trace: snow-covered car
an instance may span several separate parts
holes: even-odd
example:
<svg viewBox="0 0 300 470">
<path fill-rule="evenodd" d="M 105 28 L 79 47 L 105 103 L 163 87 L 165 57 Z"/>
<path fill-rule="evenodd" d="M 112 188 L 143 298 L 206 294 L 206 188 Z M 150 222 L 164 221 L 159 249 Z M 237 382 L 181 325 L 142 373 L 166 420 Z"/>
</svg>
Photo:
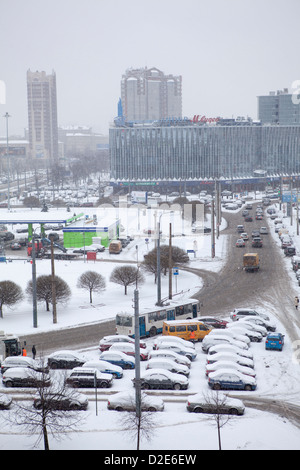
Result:
<svg viewBox="0 0 300 470">
<path fill-rule="evenodd" d="M 12 397 L 9 396 L 5 394 L 0 394 L 0 410 L 5 410 L 9 409 L 12 403 Z"/>
<path fill-rule="evenodd" d="M 186 357 L 191 361 L 192 361 L 196 358 L 197 354 L 195 350 L 196 349 L 188 348 L 179 344 L 176 344 L 176 342 L 164 342 L 158 344 L 157 347 L 158 351 L 160 349 L 169 349 L 176 352 L 177 353 Z"/>
<path fill-rule="evenodd" d="M 128 355 L 122 352 L 118 351 L 112 351 L 108 350 L 101 353 L 99 357 L 100 360 L 103 360 L 115 365 L 119 366 L 123 369 L 134 369 L 135 367 L 135 358 Z"/>
<path fill-rule="evenodd" d="M 217 329 L 224 329 L 226 326 L 228 322 L 228 321 L 218 318 L 211 316 L 200 316 L 202 317 L 197 317 L 197 320 L 206 324 L 207 325 Z"/>
<path fill-rule="evenodd" d="M 112 344 L 110 348 L 109 347 L 109 351 L 120 351 L 130 356 L 135 356 L 135 345 L 131 343 L 127 342 L 122 342 L 118 343 L 119 342 Z M 140 353 L 140 358 L 143 362 L 144 361 L 148 359 L 148 352 L 145 348 L 141 348 L 139 349 Z"/>
<path fill-rule="evenodd" d="M 267 331 L 266 327 L 261 324 L 255 323 L 255 321 L 250 321 L 246 318 L 244 319 L 242 319 L 237 322 L 233 322 L 229 324 L 232 325 L 233 325 L 239 328 L 239 327 L 243 328 L 252 329 L 252 331 L 255 331 L 259 333 L 263 336 L 265 336 L 267 335 Z"/>
<path fill-rule="evenodd" d="M 153 350 L 149 352 L 148 358 L 149 360 L 155 358 L 168 358 L 174 361 L 179 364 L 186 365 L 189 369 L 191 366 L 191 360 L 186 357 L 177 353 L 176 352 L 169 349 L 160 349 L 158 350 Z"/>
<path fill-rule="evenodd" d="M 114 365 L 106 361 L 102 360 L 92 360 L 85 362 L 83 365 L 83 367 L 93 368 L 97 369 L 101 372 L 103 373 L 107 373 L 113 375 L 113 377 L 119 379 L 123 377 L 123 370 L 120 366 Z"/>
<path fill-rule="evenodd" d="M 49 392 L 44 393 L 42 398 L 38 396 L 34 398 L 33 406 L 37 409 L 65 410 L 86 410 L 88 406 L 88 400 L 86 396 L 82 394 L 73 392 L 69 394 L 67 392 L 63 393 L 57 393 L 49 391 Z"/>
<path fill-rule="evenodd" d="M 172 360 L 167 358 L 155 358 L 149 360 L 146 367 L 146 370 L 153 369 L 160 369 L 169 370 L 170 372 L 182 374 L 188 377 L 190 373 L 190 369 L 186 366 L 179 364 Z"/>
<path fill-rule="evenodd" d="M 218 330 L 214 330 L 210 332 L 210 335 L 215 336 L 229 336 L 236 341 L 238 341 L 242 343 L 245 343 L 248 347 L 250 344 L 250 339 L 244 334 L 239 333 L 236 329 L 228 329 L 228 324 L 226 329 Z"/>
<path fill-rule="evenodd" d="M 255 378 L 248 375 L 247 376 L 236 371 L 233 371 L 229 369 L 224 369 L 213 372 L 208 375 L 208 386 L 214 390 L 226 389 L 250 391 L 255 390 L 257 386 Z"/>
<path fill-rule="evenodd" d="M 208 356 L 218 353 L 234 353 L 246 358 L 253 359 L 253 354 L 251 350 L 250 349 L 248 350 L 242 349 L 233 345 L 229 343 L 221 343 L 211 347 L 208 352 Z"/>
<path fill-rule="evenodd" d="M 173 342 L 180 345 L 191 349 L 195 349 L 195 347 L 194 343 L 185 340 L 179 337 L 175 336 L 167 335 L 169 336 L 161 336 L 156 339 L 153 344 L 153 348 L 156 349 L 158 349 L 158 345 L 159 346 L 161 350 L 161 344 L 165 342 L 169 342 L 167 343 Z"/>
<path fill-rule="evenodd" d="M 228 331 L 242 335 L 247 336 L 251 342 L 261 342 L 263 337 L 261 333 L 252 328 L 250 324 L 248 326 L 244 326 L 239 323 L 241 322 L 233 322 L 232 324 L 228 325 L 227 326 Z"/>
<path fill-rule="evenodd" d="M 249 322 L 250 324 L 254 324 L 266 328 L 267 331 L 271 331 L 272 332 L 276 331 L 276 324 L 271 322 L 271 321 L 261 318 L 263 317 L 254 316 L 250 316 L 239 320 L 241 322 Z"/>
<path fill-rule="evenodd" d="M 270 318 L 265 314 L 261 312 L 258 312 L 254 309 L 250 308 L 235 308 L 230 314 L 230 316 L 231 320 L 236 321 L 249 316 L 257 316 L 269 321 L 270 321 Z"/>
<path fill-rule="evenodd" d="M 235 353 L 224 352 L 220 352 L 213 355 L 208 355 L 207 360 L 207 364 L 213 364 L 214 362 L 221 361 L 226 361 L 235 362 L 243 366 L 254 368 L 254 362 L 251 358 L 246 358 Z"/>
<path fill-rule="evenodd" d="M 46 367 L 38 361 L 26 356 L 8 356 L 2 361 L 1 366 L 1 370 L 2 374 L 8 369 L 14 367 L 14 368 L 19 367 L 27 367 L 31 369 L 35 370 L 39 372 L 46 372 L 48 371 L 47 367 Z"/>
<path fill-rule="evenodd" d="M 206 353 L 208 352 L 211 347 L 222 343 L 227 343 L 237 347 L 241 349 L 248 349 L 248 345 L 246 343 L 239 341 L 234 340 L 230 335 L 212 335 L 212 337 L 209 333 L 203 340 L 202 343 L 202 350 Z"/>
<path fill-rule="evenodd" d="M 129 336 L 125 335 L 107 335 L 109 336 L 105 336 L 100 340 L 99 345 L 99 347 L 100 351 L 104 351 L 109 349 L 112 345 L 113 344 L 121 342 L 127 342 L 133 344 L 135 344 L 135 339 Z M 140 348 L 146 348 L 147 346 L 145 342 L 141 340 L 140 341 Z"/>
<path fill-rule="evenodd" d="M 107 403 L 107 407 L 109 410 L 124 411 L 135 411 L 136 407 L 136 399 L 135 392 L 130 392 L 126 391 L 114 394 L 110 396 Z M 154 412 L 155 411 L 164 411 L 164 403 L 162 399 L 158 397 L 150 396 L 143 392 L 141 394 L 141 410 Z"/>
<path fill-rule="evenodd" d="M 154 369 L 143 372 L 145 373 L 141 375 L 140 383 L 142 389 L 165 389 L 184 390 L 188 388 L 189 382 L 187 378 L 181 374 L 175 374 L 166 370 L 160 369 Z M 135 379 L 133 379 L 133 383 L 135 386 Z"/>
<path fill-rule="evenodd" d="M 194 395 L 188 396 L 186 405 L 188 412 L 203 413 L 212 413 L 236 415 L 243 415 L 245 411 L 245 407 L 242 401 L 238 399 L 228 397 L 222 394 L 218 394 L 218 398 L 207 396 L 201 393 L 199 393 Z"/>
<path fill-rule="evenodd" d="M 240 372 L 246 375 L 249 375 L 253 377 L 256 377 L 256 373 L 255 373 L 253 368 L 248 366 L 244 366 L 233 361 L 229 361 L 221 360 L 213 363 L 209 364 L 206 365 L 206 377 L 209 373 L 222 369 L 228 369 Z"/>
<path fill-rule="evenodd" d="M 72 369 L 75 367 L 81 366 L 87 361 L 84 357 L 77 353 L 73 351 L 67 350 L 61 350 L 53 353 L 48 356 L 48 364 L 49 368 L 54 369 Z"/>
<path fill-rule="evenodd" d="M 50 380 L 49 376 L 41 372 L 37 372 L 27 367 L 18 367 L 16 368 L 10 368 L 5 371 L 2 377 L 3 384 L 7 387 L 25 387 L 50 386 Z"/>
<path fill-rule="evenodd" d="M 98 369 L 90 368 L 79 367 L 75 367 L 71 372 L 70 376 L 66 380 L 67 384 L 77 388 L 79 387 L 88 388 L 92 387 L 103 388 L 107 388 L 112 386 L 113 380 L 113 375 L 105 373 L 101 373 Z"/>
</svg>

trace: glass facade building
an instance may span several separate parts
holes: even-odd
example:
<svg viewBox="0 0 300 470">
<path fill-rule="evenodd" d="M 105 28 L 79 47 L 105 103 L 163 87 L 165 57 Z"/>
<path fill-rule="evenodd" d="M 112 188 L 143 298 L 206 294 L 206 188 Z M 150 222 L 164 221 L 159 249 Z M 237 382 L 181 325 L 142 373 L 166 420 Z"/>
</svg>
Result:
<svg viewBox="0 0 300 470">
<path fill-rule="evenodd" d="M 111 168 L 111 179 L 128 181 L 179 180 L 195 179 L 200 180 L 212 178 L 240 178 L 253 176 L 254 171 L 260 169 L 266 171 L 268 175 L 300 173 L 300 126 L 260 126 L 256 125 L 242 126 L 198 126 L 189 125 L 185 126 L 154 127 L 148 126 L 126 128 L 122 127 L 110 128 L 109 141 Z"/>
</svg>

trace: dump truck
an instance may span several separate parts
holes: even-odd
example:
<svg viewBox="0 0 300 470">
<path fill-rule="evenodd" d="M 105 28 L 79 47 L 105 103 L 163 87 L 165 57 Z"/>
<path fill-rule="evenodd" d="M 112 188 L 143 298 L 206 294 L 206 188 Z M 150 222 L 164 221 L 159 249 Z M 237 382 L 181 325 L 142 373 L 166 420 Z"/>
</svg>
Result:
<svg viewBox="0 0 300 470">
<path fill-rule="evenodd" d="M 247 272 L 254 272 L 259 270 L 260 266 L 260 262 L 258 253 L 245 253 L 243 257 L 243 269 Z"/>
</svg>

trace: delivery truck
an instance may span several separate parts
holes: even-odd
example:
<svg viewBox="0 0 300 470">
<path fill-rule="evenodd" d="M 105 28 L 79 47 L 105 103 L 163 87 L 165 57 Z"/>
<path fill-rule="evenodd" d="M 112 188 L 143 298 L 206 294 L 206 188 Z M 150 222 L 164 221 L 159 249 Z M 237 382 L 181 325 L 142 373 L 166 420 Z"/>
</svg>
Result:
<svg viewBox="0 0 300 470">
<path fill-rule="evenodd" d="M 259 270 L 260 266 L 260 262 L 258 253 L 245 253 L 243 257 L 243 269 L 247 272 L 256 272 Z"/>
</svg>

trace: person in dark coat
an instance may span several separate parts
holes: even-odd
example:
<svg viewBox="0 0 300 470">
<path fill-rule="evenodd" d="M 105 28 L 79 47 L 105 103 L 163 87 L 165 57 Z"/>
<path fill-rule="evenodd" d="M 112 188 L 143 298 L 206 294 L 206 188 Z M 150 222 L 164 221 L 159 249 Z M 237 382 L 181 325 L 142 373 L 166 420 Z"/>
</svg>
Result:
<svg viewBox="0 0 300 470">
<path fill-rule="evenodd" d="M 32 347 L 32 351 L 33 359 L 35 359 L 36 355 L 36 348 L 34 344 Z"/>
</svg>

